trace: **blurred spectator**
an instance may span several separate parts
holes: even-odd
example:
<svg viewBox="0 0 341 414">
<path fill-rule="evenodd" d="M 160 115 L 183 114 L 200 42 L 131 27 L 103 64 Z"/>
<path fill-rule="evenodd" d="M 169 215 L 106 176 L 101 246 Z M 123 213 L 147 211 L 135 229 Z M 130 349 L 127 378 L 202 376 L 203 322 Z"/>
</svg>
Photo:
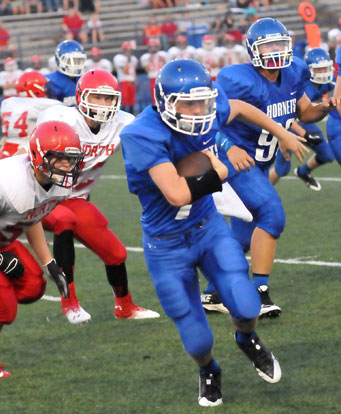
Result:
<svg viewBox="0 0 341 414">
<path fill-rule="evenodd" d="M 94 44 L 98 43 L 103 42 L 104 39 L 104 35 L 102 27 L 102 23 L 97 13 L 92 13 L 87 23 L 87 26 L 89 31 L 90 41 Z"/>
<path fill-rule="evenodd" d="M 159 39 L 161 34 L 161 27 L 159 23 L 158 23 L 155 15 L 151 15 L 149 18 L 148 23 L 144 26 L 143 31 L 143 44 L 148 45 L 150 39 L 155 38 Z"/>
<path fill-rule="evenodd" d="M 41 0 L 25 0 L 25 8 L 26 14 L 29 14 L 33 12 L 42 13 L 43 11 L 43 4 Z"/>
<path fill-rule="evenodd" d="M 9 57 L 4 60 L 4 70 L 0 74 L 0 86 L 2 89 L 2 94 L 5 99 L 11 96 L 16 96 L 16 91 L 15 84 L 17 80 L 21 75 L 23 71 L 19 69 L 16 60 L 13 58 Z"/>
<path fill-rule="evenodd" d="M 142 55 L 140 59 L 141 66 L 145 70 L 148 75 L 150 83 L 150 91 L 151 97 L 153 104 L 155 104 L 154 91 L 156 77 L 160 69 L 163 67 L 167 60 L 167 53 L 160 50 L 160 40 L 155 38 L 151 38 L 148 42 L 148 52 Z"/>
<path fill-rule="evenodd" d="M 192 46 L 188 45 L 188 41 L 186 36 L 180 35 L 176 37 L 176 45 L 169 49 L 167 53 L 167 60 L 170 61 L 176 59 L 181 59 L 185 58 L 188 59 L 192 59 L 194 58 L 196 53 L 196 49 Z"/>
<path fill-rule="evenodd" d="M 192 17 L 191 17 L 189 12 L 184 12 L 182 15 L 181 19 L 178 22 L 178 30 L 179 34 L 181 34 L 187 36 L 187 30 L 193 26 L 193 22 Z"/>
<path fill-rule="evenodd" d="M 10 33 L 7 31 L 2 22 L 0 22 L 0 58 L 13 57 L 17 56 L 16 55 L 16 48 L 15 46 L 10 44 Z"/>
<path fill-rule="evenodd" d="M 10 0 L 4 0 L 0 1 L 0 16 L 12 15 L 12 10 Z"/>
<path fill-rule="evenodd" d="M 99 69 L 105 70 L 111 73 L 113 69 L 112 64 L 108 59 L 102 57 L 102 50 L 96 47 L 93 47 L 90 52 L 90 58 L 86 60 L 85 65 L 85 71 Z"/>
<path fill-rule="evenodd" d="M 202 47 L 197 49 L 196 54 L 196 60 L 203 64 L 210 73 L 213 80 L 215 80 L 220 68 L 221 56 L 221 48 L 216 46 L 216 42 L 213 36 L 209 35 L 205 35 L 202 40 Z"/>
<path fill-rule="evenodd" d="M 132 53 L 135 45 L 133 41 L 128 42 L 123 42 L 121 47 L 122 53 L 116 55 L 113 60 L 114 65 L 116 70 L 122 96 L 122 109 L 133 114 L 134 112 L 134 107 L 136 103 L 136 90 L 137 78 L 136 71 L 138 60 Z"/>
<path fill-rule="evenodd" d="M 79 9 L 82 12 L 86 12 L 95 13 L 96 9 L 95 8 L 94 1 L 92 0 L 80 0 Z"/>
<path fill-rule="evenodd" d="M 305 52 L 308 45 L 305 39 L 302 39 L 297 41 L 296 39 L 295 32 L 291 30 L 288 31 L 288 32 L 292 40 L 293 55 L 302 59 L 304 58 Z"/>
<path fill-rule="evenodd" d="M 72 8 L 68 10 L 68 14 L 64 17 L 61 24 L 65 35 L 65 40 L 74 40 L 79 41 L 84 44 L 87 42 L 86 23 L 84 19 L 82 19 L 80 14 L 76 8 Z"/>
<path fill-rule="evenodd" d="M 328 31 L 328 39 L 329 53 L 330 57 L 333 61 L 335 60 L 336 52 L 338 45 L 341 44 L 341 18 L 340 16 L 337 23 L 337 27 L 334 28 Z"/>
<path fill-rule="evenodd" d="M 61 9 L 61 0 L 44 0 L 44 2 L 45 8 L 47 12 L 51 12 L 56 11 Z"/>
<path fill-rule="evenodd" d="M 162 45 L 163 49 L 167 50 L 170 46 L 171 47 L 175 45 L 175 40 L 177 35 L 178 27 L 177 25 L 169 13 L 164 14 L 164 19 L 161 25 L 161 35 Z"/>
<path fill-rule="evenodd" d="M 43 66 L 43 61 L 42 57 L 38 55 L 34 55 L 30 60 L 31 66 L 24 71 L 26 72 L 31 71 L 35 71 L 39 72 L 44 75 L 50 72 L 48 68 L 44 67 Z"/>
<path fill-rule="evenodd" d="M 173 0 L 149 0 L 149 5 L 152 9 L 156 9 L 170 7 L 174 6 Z"/>
<path fill-rule="evenodd" d="M 218 46 L 222 46 L 224 42 L 224 37 L 228 30 L 232 29 L 233 27 L 233 20 L 231 14 L 227 13 L 225 16 L 217 15 L 215 19 L 211 24 L 210 29 L 211 34 L 215 36 Z"/>
<path fill-rule="evenodd" d="M 25 1 L 23 0 L 10 0 L 10 4 L 11 10 L 13 15 L 21 14 L 25 14 L 26 10 L 25 5 Z"/>
<path fill-rule="evenodd" d="M 70 6 L 69 0 L 63 0 L 63 8 L 65 11 L 69 10 L 69 9 L 73 3 L 73 8 L 77 10 L 78 12 L 79 10 L 79 0 L 73 0 L 71 1 L 71 5 Z"/>
</svg>

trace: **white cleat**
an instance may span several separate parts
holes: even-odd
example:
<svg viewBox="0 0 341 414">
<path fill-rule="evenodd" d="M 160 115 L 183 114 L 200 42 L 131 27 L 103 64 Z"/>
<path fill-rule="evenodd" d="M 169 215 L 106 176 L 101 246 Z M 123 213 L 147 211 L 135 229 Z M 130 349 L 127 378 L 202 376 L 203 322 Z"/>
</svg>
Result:
<svg viewBox="0 0 341 414">
<path fill-rule="evenodd" d="M 91 319 L 91 315 L 87 312 L 80 306 L 77 308 L 72 308 L 67 309 L 64 313 L 65 316 L 72 325 L 77 325 L 89 322 Z"/>
<path fill-rule="evenodd" d="M 130 319 L 148 319 L 159 318 L 160 316 L 160 314 L 154 311 L 142 308 L 138 306 L 137 305 L 130 317 L 127 318 Z"/>
</svg>

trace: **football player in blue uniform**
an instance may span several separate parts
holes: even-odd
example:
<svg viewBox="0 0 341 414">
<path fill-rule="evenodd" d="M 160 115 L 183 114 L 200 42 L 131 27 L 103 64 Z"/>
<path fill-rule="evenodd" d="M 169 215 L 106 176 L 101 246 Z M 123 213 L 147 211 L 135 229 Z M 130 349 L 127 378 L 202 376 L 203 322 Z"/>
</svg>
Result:
<svg viewBox="0 0 341 414">
<path fill-rule="evenodd" d="M 325 140 L 322 130 L 314 123 L 304 123 L 294 121 L 291 128 L 297 134 L 307 139 L 307 144 L 314 152 L 306 164 L 295 169 L 294 174 L 299 178 L 311 189 L 318 192 L 321 188 L 320 183 L 311 175 L 311 171 L 321 166 L 334 160 L 334 155 L 329 143 Z M 312 102 L 321 102 L 323 96 L 333 90 L 335 86 L 335 81 L 333 73 L 333 62 L 330 58 L 329 54 L 321 48 L 313 48 L 306 53 L 304 59 L 310 69 L 311 77 L 305 88 L 305 93 Z M 291 162 L 284 159 L 280 151 L 277 154 L 274 168 L 270 172 L 270 180 L 273 185 L 279 180 L 279 178 L 288 174 L 291 166 Z"/>
<path fill-rule="evenodd" d="M 65 40 L 56 47 L 55 54 L 55 58 L 57 66 L 57 70 L 46 75 L 46 78 L 49 79 L 48 87 L 49 97 L 60 101 L 69 106 L 75 106 L 76 104 L 75 92 L 77 81 L 84 71 L 86 58 L 87 57 L 82 46 L 77 41 L 71 40 Z"/>
<path fill-rule="evenodd" d="M 178 175 L 175 164 L 186 155 L 214 147 L 216 132 L 237 116 L 272 131 L 286 148 L 292 148 L 300 160 L 304 151 L 296 136 L 287 131 L 259 110 L 248 104 L 237 100 L 229 101 L 221 88 L 213 86 L 211 76 L 201 64 L 191 59 L 178 59 L 170 62 L 163 67 L 157 76 L 155 90 L 156 106 L 149 106 L 131 123 L 121 131 L 121 139 L 129 190 L 138 196 L 143 209 L 141 221 L 143 230 L 143 244 L 146 263 L 157 294 L 164 311 L 174 322 L 179 332 L 184 348 L 200 367 L 200 382 L 198 403 L 202 406 L 214 406 L 222 403 L 220 366 L 212 357 L 213 335 L 201 304 L 197 268 L 213 283 L 224 304 L 228 308 L 237 331 L 235 338 L 238 345 L 251 360 L 262 378 L 271 383 L 279 381 L 281 374 L 280 366 L 272 354 L 261 342 L 254 330 L 261 305 L 259 296 L 255 287 L 249 280 L 247 262 L 240 244 L 233 237 L 224 217 L 217 212 L 211 194 L 222 189 L 222 181 L 227 177 L 227 167 L 212 153 L 206 151 L 212 163 L 212 169 L 203 174 L 184 178 Z"/>
<path fill-rule="evenodd" d="M 331 112 L 328 118 L 326 127 L 328 140 L 329 144 L 333 151 L 336 160 L 341 166 L 341 113 L 335 110 Z M 336 81 L 336 85 L 334 91 L 334 97 L 341 97 L 341 44 L 337 50 L 335 61 L 338 65 L 338 74 Z"/>
<path fill-rule="evenodd" d="M 277 137 L 265 128 L 243 123 L 235 118 L 228 127 L 223 129 L 225 135 L 218 137 L 218 145 L 224 155 L 227 150 L 229 161 L 229 183 L 255 218 L 250 224 L 231 217 L 231 225 L 233 233 L 243 246 L 244 250 L 251 250 L 253 281 L 259 292 L 262 301 L 261 316 L 276 317 L 281 313 L 280 307 L 274 304 L 269 295 L 268 281 L 275 255 L 277 240 L 285 227 L 285 215 L 281 200 L 275 189 L 268 179 L 269 167 L 274 161 L 278 147 Z M 217 77 L 217 82 L 226 92 L 230 99 L 239 99 L 255 106 L 288 130 L 295 118 L 307 123 L 319 121 L 340 103 L 340 99 L 330 98 L 319 104 L 313 105 L 305 93 L 305 86 L 310 77 L 309 67 L 300 59 L 293 57 L 291 39 L 285 26 L 278 20 L 271 18 L 261 18 L 250 26 L 246 35 L 246 41 L 251 63 L 227 66 L 221 69 Z M 241 149 L 255 160 L 255 167 L 245 173 L 239 173 L 245 169 Z M 210 285 L 205 291 L 213 296 L 213 289 Z M 203 295 L 207 302 L 208 295 Z"/>
</svg>

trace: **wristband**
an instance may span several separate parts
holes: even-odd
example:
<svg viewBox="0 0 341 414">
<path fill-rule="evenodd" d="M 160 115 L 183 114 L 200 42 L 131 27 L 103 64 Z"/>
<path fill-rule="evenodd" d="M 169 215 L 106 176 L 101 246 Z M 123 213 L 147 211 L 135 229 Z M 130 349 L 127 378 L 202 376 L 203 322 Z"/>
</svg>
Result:
<svg viewBox="0 0 341 414">
<path fill-rule="evenodd" d="M 218 149 L 220 149 L 224 150 L 225 153 L 236 144 L 229 140 L 227 136 L 221 133 L 218 133 L 216 137 L 216 142 Z"/>
<path fill-rule="evenodd" d="M 185 177 L 187 184 L 191 193 L 191 203 L 198 200 L 205 195 L 214 193 L 218 191 L 222 191 L 222 183 L 220 178 L 218 174 L 214 169 L 211 169 L 204 174 L 195 176 Z"/>
</svg>

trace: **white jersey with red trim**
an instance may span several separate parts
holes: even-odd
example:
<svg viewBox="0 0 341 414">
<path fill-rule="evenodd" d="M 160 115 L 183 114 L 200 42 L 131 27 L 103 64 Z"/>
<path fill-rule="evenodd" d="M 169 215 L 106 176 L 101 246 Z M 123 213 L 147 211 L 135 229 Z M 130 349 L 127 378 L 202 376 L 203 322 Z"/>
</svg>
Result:
<svg viewBox="0 0 341 414">
<path fill-rule="evenodd" d="M 241 45 L 234 45 L 233 47 L 229 48 L 225 47 L 221 47 L 221 58 L 222 56 L 224 66 L 228 66 L 234 64 L 247 63 L 249 60 L 247 49 Z"/>
<path fill-rule="evenodd" d="M 159 51 L 157 52 L 152 54 L 150 53 L 146 53 L 142 55 L 140 59 L 141 65 L 146 71 L 150 79 L 155 79 L 160 69 L 166 64 L 167 60 L 167 53 L 164 51 Z"/>
<path fill-rule="evenodd" d="M 106 123 L 102 123 L 98 134 L 93 133 L 87 124 L 84 117 L 76 107 L 57 106 L 48 109 L 41 113 L 36 124 L 38 125 L 43 122 L 54 120 L 65 122 L 71 126 L 78 134 L 80 139 L 82 150 L 84 153 L 84 158 L 82 170 L 76 185 L 72 190 L 71 198 L 84 198 L 86 199 L 91 190 L 99 180 L 104 166 L 109 157 L 120 147 L 120 133 L 123 127 L 131 122 L 135 118 L 131 114 L 120 110 L 112 121 Z"/>
<path fill-rule="evenodd" d="M 101 69 L 107 71 L 111 73 L 113 68 L 112 67 L 112 63 L 107 59 L 103 58 L 96 62 L 92 59 L 87 59 L 85 63 L 85 71 Z"/>
<path fill-rule="evenodd" d="M 0 86 L 3 87 L 9 84 L 16 82 L 16 81 L 23 73 L 23 71 L 19 69 L 12 71 L 1 71 L 0 74 Z M 7 98 L 8 97 L 17 95 L 17 92 L 15 88 L 4 88 L 3 91 L 3 96 Z"/>
<path fill-rule="evenodd" d="M 188 45 L 186 48 L 182 49 L 176 46 L 171 47 L 168 51 L 167 53 L 167 57 L 168 61 L 170 61 L 176 59 L 194 59 L 196 53 L 196 49 L 192 46 Z"/>
<path fill-rule="evenodd" d="M 20 145 L 20 147 L 27 147 L 29 137 L 36 125 L 37 118 L 40 113 L 49 107 L 62 104 L 60 101 L 52 99 L 46 98 L 11 97 L 10 98 L 3 100 L 1 104 L 1 119 L 3 135 L 6 137 L 6 142 Z"/>
<path fill-rule="evenodd" d="M 126 82 L 135 82 L 136 78 L 136 70 L 138 62 L 138 59 L 134 56 L 133 55 L 129 56 L 129 60 L 127 55 L 121 54 L 117 54 L 113 59 L 114 66 L 116 70 L 117 74 L 117 78 L 119 82 L 125 81 Z"/>
<path fill-rule="evenodd" d="M 0 247 L 7 246 L 25 232 L 33 225 L 37 223 L 54 209 L 56 205 L 68 198 L 71 194 L 72 190 L 54 185 L 47 191 L 39 184 L 34 175 L 29 158 L 27 154 L 15 156 L 0 160 Z"/>
<path fill-rule="evenodd" d="M 196 60 L 203 64 L 210 73 L 212 77 L 216 77 L 220 69 L 219 62 L 220 64 L 221 52 L 220 47 L 215 47 L 211 50 L 206 50 L 203 48 L 198 48 L 196 52 Z"/>
</svg>

